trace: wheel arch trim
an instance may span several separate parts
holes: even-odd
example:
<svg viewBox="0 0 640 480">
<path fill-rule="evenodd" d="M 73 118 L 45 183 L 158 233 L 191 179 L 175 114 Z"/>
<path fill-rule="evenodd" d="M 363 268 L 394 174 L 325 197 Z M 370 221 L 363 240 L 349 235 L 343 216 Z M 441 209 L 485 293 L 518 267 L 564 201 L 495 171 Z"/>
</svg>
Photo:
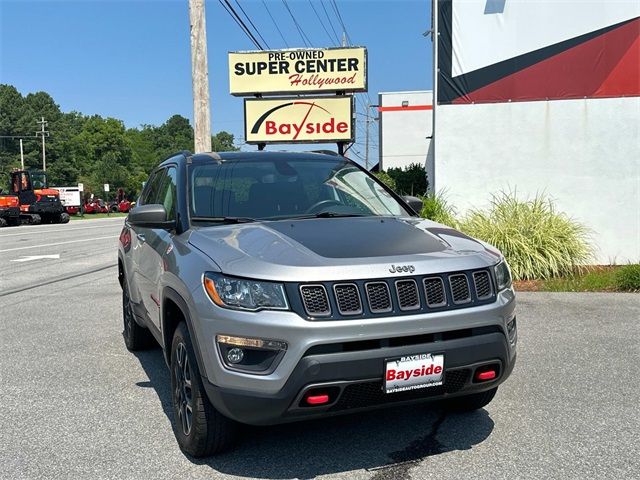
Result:
<svg viewBox="0 0 640 480">
<path fill-rule="evenodd" d="M 167 327 L 167 319 L 165 313 L 165 304 L 166 300 L 171 300 L 179 309 L 185 321 L 191 340 L 192 346 L 195 352 L 199 371 L 201 376 L 206 376 L 205 370 L 199 343 L 197 338 L 197 334 L 192 322 L 190 312 L 187 303 L 177 291 L 168 286 L 163 289 L 161 307 L 161 324 L 163 343 L 163 351 L 166 364 L 170 364 L 172 338 L 169 338 L 169 333 Z"/>
</svg>

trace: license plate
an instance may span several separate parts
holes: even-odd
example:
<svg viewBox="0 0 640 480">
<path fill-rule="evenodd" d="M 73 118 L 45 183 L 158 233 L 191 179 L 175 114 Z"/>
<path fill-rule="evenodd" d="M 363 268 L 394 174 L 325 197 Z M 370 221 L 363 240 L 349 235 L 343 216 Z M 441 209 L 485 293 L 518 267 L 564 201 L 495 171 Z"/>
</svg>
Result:
<svg viewBox="0 0 640 480">
<path fill-rule="evenodd" d="M 417 389 L 439 386 L 443 384 L 444 367 L 444 354 L 428 354 L 422 354 L 408 355 L 403 357 L 385 360 L 385 368 L 384 385 L 385 393 L 392 393 Z"/>
</svg>

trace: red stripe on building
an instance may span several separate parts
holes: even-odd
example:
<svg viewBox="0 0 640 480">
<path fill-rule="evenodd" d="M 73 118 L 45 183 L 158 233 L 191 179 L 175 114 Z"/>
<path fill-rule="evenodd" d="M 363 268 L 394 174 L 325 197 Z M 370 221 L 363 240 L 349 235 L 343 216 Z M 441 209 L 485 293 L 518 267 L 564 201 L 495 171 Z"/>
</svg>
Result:
<svg viewBox="0 0 640 480">
<path fill-rule="evenodd" d="M 409 111 L 428 110 L 432 110 L 432 105 L 413 105 L 411 106 L 381 106 L 377 107 L 379 112 L 396 111 Z"/>
<path fill-rule="evenodd" d="M 469 93 L 453 101 L 453 103 L 523 101 L 532 100 L 611 97 L 636 96 L 640 95 L 640 68 L 638 68 L 638 55 L 640 51 L 640 19 L 637 19 L 601 35 Z"/>
</svg>

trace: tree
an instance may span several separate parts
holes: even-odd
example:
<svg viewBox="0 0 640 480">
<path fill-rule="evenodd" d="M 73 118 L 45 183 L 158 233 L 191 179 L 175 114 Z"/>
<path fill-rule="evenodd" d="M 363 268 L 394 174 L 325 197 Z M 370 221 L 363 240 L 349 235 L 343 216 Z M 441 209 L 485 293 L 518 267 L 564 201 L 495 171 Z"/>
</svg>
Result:
<svg viewBox="0 0 640 480">
<path fill-rule="evenodd" d="M 225 131 L 221 131 L 216 134 L 212 136 L 212 150 L 217 152 L 228 151 L 237 151 L 240 149 L 234 146 L 234 135 L 229 133 Z"/>
<path fill-rule="evenodd" d="M 77 112 L 63 113 L 51 96 L 45 92 L 31 93 L 24 96 L 12 85 L 0 85 L 0 136 L 25 135 L 25 167 L 34 169 L 41 168 L 41 141 L 35 135 L 41 116 L 46 118 L 50 135 L 46 140 L 48 180 L 51 185 L 66 186 L 84 182 L 86 190 L 101 194 L 104 183 L 109 183 L 114 189 L 123 187 L 129 196 L 135 197 L 153 168 L 171 155 L 184 150 L 193 151 L 193 129 L 188 119 L 180 115 L 174 115 L 159 126 L 143 125 L 139 128 L 126 129 L 122 121 L 114 118 L 104 118 L 98 115 L 87 116 Z M 19 143 L 18 139 L 0 139 L 0 186 L 7 184 L 10 170 L 20 166 Z M 212 136 L 213 151 L 230 151 L 239 150 L 234 144 L 234 136 L 228 132 L 222 131 Z"/>
<path fill-rule="evenodd" d="M 421 196 L 426 194 L 428 187 L 428 181 L 426 172 L 423 166 L 418 164 L 411 164 L 403 169 L 401 168 L 392 168 L 387 170 L 386 173 L 395 181 L 396 187 L 395 191 L 402 195 L 408 195 Z"/>
</svg>

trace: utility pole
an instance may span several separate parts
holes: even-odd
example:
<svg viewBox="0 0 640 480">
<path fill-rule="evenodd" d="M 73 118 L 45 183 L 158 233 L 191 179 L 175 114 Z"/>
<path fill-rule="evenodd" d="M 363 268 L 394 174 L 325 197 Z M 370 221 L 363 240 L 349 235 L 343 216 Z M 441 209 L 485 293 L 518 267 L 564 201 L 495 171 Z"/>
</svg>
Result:
<svg viewBox="0 0 640 480">
<path fill-rule="evenodd" d="M 206 25 L 204 0 L 189 0 L 190 35 L 192 73 L 192 81 L 194 112 L 194 143 L 195 153 L 211 151 L 211 124 L 209 90 L 207 55 Z"/>
<path fill-rule="evenodd" d="M 42 136 L 42 151 L 43 171 L 47 172 L 46 171 L 46 158 L 45 137 L 49 137 L 49 132 L 44 129 L 48 123 L 42 116 L 40 121 L 36 122 L 41 126 L 41 130 L 36 132 L 36 136 Z"/>
<path fill-rule="evenodd" d="M 365 141 L 365 167 L 368 172 L 369 170 L 369 135 L 370 119 L 369 112 L 371 107 L 368 103 L 366 113 L 366 118 Z"/>
<path fill-rule="evenodd" d="M 21 167 L 22 170 L 24 170 L 24 159 L 23 144 L 23 140 L 21 139 L 19 140 L 20 148 Z"/>
</svg>

